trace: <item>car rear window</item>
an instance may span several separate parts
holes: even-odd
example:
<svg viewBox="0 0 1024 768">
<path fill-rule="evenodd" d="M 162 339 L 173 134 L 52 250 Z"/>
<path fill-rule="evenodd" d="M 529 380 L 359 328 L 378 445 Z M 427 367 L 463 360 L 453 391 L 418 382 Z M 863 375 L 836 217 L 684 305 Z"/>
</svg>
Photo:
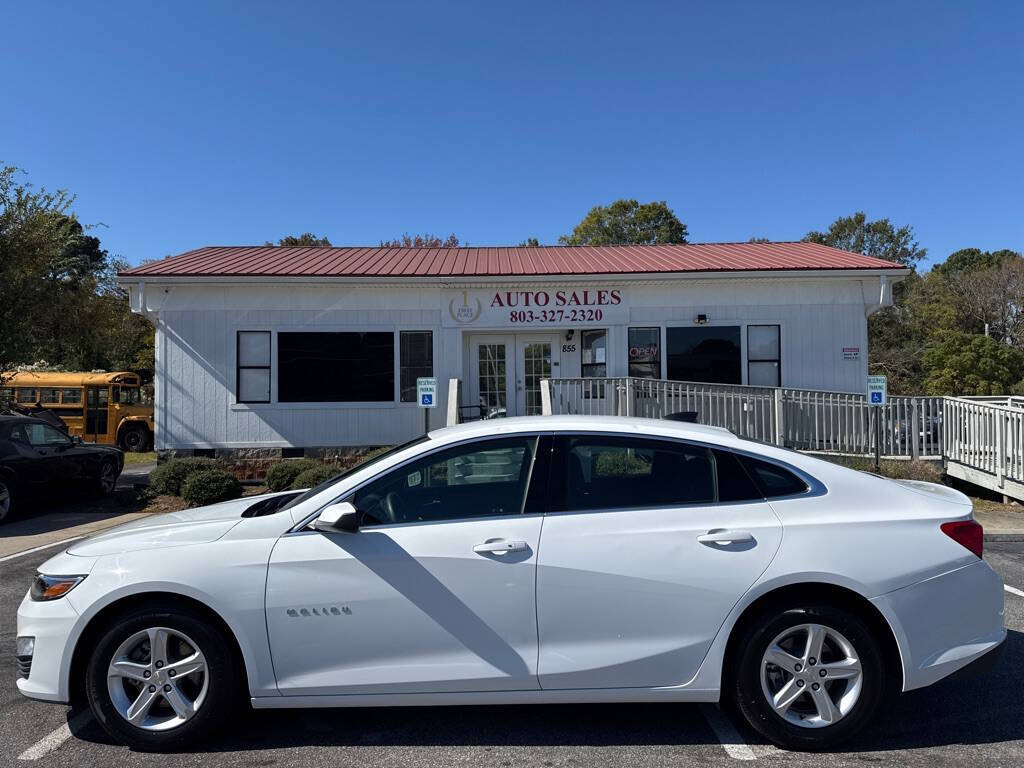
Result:
<svg viewBox="0 0 1024 768">
<path fill-rule="evenodd" d="M 742 456 L 741 461 L 765 498 L 775 498 L 805 493 L 809 488 L 805 481 L 793 473 L 775 464 L 757 459 L 749 456 Z"/>
</svg>

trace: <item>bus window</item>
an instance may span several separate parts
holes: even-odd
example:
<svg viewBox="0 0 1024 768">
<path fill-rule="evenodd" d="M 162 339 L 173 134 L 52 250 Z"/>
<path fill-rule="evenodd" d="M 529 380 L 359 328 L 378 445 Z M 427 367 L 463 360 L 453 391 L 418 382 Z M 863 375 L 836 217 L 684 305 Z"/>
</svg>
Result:
<svg viewBox="0 0 1024 768">
<path fill-rule="evenodd" d="M 121 386 L 117 401 L 120 404 L 137 404 L 139 401 L 139 387 Z"/>
<path fill-rule="evenodd" d="M 16 400 L 18 403 L 33 404 L 37 401 L 35 388 L 19 387 L 16 390 Z"/>
<path fill-rule="evenodd" d="M 41 402 L 44 404 L 55 404 L 59 402 L 60 389 L 56 388 L 41 388 L 40 393 Z"/>
<path fill-rule="evenodd" d="M 62 404 L 81 404 L 82 400 L 82 390 L 79 388 L 66 388 L 62 390 Z"/>
</svg>

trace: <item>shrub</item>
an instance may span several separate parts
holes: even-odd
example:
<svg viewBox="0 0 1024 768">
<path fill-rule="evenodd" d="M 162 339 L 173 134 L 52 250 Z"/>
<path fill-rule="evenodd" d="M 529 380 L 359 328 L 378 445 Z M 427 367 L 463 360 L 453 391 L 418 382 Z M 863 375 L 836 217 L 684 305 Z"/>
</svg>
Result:
<svg viewBox="0 0 1024 768">
<path fill-rule="evenodd" d="M 942 463 L 938 461 L 884 459 L 880 461 L 878 474 L 888 478 L 924 481 L 936 483 L 942 483 L 943 477 Z M 819 457 L 850 468 L 871 473 L 875 472 L 873 459 L 864 457 L 845 457 L 820 455 Z"/>
<path fill-rule="evenodd" d="M 242 495 L 242 487 L 235 477 L 222 469 L 215 467 L 210 467 L 191 472 L 185 479 L 181 486 L 181 497 L 192 506 L 202 506 L 238 498 Z"/>
<path fill-rule="evenodd" d="M 312 459 L 287 459 L 271 466 L 266 472 L 265 483 L 271 492 L 281 491 L 291 488 L 298 475 L 310 469 L 325 466 L 322 462 Z"/>
<path fill-rule="evenodd" d="M 215 460 L 208 458 L 194 457 L 190 458 L 172 459 L 156 467 L 150 475 L 150 488 L 157 494 L 181 495 L 182 485 L 186 478 L 194 472 L 217 467 Z"/>
<path fill-rule="evenodd" d="M 603 452 L 598 455 L 596 463 L 596 471 L 598 475 L 605 477 L 634 477 L 640 475 L 649 475 L 651 471 L 651 463 L 637 455 L 613 451 L 611 452 Z"/>
<path fill-rule="evenodd" d="M 321 464 L 305 470 L 296 476 L 290 487 L 294 490 L 311 488 L 339 474 L 338 470 L 325 464 Z"/>
</svg>

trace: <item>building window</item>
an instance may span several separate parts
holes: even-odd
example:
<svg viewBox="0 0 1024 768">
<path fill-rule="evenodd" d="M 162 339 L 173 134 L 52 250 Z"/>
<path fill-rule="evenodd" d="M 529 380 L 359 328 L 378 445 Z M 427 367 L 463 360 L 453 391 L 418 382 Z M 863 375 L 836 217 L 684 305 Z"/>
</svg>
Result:
<svg viewBox="0 0 1024 768">
<path fill-rule="evenodd" d="M 585 330 L 581 332 L 581 368 L 582 376 L 586 378 L 602 378 L 607 377 L 607 330 L 601 329 L 599 330 Z"/>
<path fill-rule="evenodd" d="M 748 370 L 748 385 L 777 387 L 781 385 L 780 325 L 748 325 L 747 348 Z"/>
<path fill-rule="evenodd" d="M 632 377 L 653 378 L 657 379 L 661 377 L 660 327 L 630 327 L 628 331 L 628 375 Z"/>
<path fill-rule="evenodd" d="M 433 364 L 432 331 L 401 331 L 400 335 L 400 402 L 416 402 L 417 391 L 416 382 L 418 377 L 433 377 Z"/>
<path fill-rule="evenodd" d="M 236 385 L 237 401 L 241 403 L 270 403 L 271 335 L 269 331 L 237 331 L 237 360 Z"/>
<path fill-rule="evenodd" d="M 277 341 L 278 381 L 278 402 L 395 402 L 394 342 L 394 332 L 279 332 Z"/>
<path fill-rule="evenodd" d="M 670 380 L 716 383 L 742 384 L 741 349 L 741 326 L 698 326 L 667 328 L 667 375 Z"/>
</svg>

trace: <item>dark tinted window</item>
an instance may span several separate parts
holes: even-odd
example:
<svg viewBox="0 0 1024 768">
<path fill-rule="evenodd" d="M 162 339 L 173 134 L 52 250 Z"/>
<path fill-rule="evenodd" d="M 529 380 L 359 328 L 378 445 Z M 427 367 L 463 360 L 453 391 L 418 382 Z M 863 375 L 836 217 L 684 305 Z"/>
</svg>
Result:
<svg viewBox="0 0 1024 768">
<path fill-rule="evenodd" d="M 537 439 L 531 435 L 493 440 L 478 441 L 431 454 L 389 472 L 358 491 L 353 503 L 363 515 L 362 526 L 522 514 L 535 453 Z"/>
<path fill-rule="evenodd" d="M 750 476 L 740 463 L 739 457 L 731 452 L 717 449 L 713 451 L 716 461 L 718 496 L 720 502 L 733 502 L 761 500 L 763 496 L 754 483 Z"/>
<path fill-rule="evenodd" d="M 565 484 L 562 509 L 576 510 L 685 505 L 699 503 L 713 503 L 716 497 L 713 454 L 708 448 L 664 441 L 597 436 L 564 437 L 562 444 Z"/>
<path fill-rule="evenodd" d="M 372 402 L 395 401 L 394 332 L 280 332 L 278 336 L 278 401 L 283 402 Z"/>
<path fill-rule="evenodd" d="M 770 498 L 805 493 L 808 489 L 807 484 L 800 478 L 791 472 L 777 465 L 750 457 L 745 455 L 741 460 L 765 497 Z"/>
<path fill-rule="evenodd" d="M 433 362 L 432 331 L 402 331 L 400 335 L 400 402 L 417 402 L 417 377 L 433 377 Z"/>
<path fill-rule="evenodd" d="M 667 362 L 667 376 L 670 380 L 742 384 L 740 326 L 701 326 L 696 327 L 675 327 L 666 329 Z"/>
</svg>

